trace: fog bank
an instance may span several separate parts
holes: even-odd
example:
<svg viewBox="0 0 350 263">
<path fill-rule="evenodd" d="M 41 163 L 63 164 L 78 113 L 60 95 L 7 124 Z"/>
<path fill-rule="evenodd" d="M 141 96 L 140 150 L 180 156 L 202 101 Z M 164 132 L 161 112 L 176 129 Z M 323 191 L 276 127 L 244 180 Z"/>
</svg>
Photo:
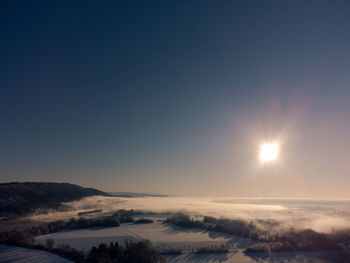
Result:
<svg viewBox="0 0 350 263">
<path fill-rule="evenodd" d="M 159 213 L 169 213 L 184 212 L 189 214 L 194 217 L 213 216 L 218 218 L 223 217 L 235 219 L 252 220 L 258 224 L 259 220 L 270 220 L 275 223 L 273 228 L 278 231 L 292 227 L 297 229 L 310 228 L 322 232 L 330 232 L 334 230 L 338 230 L 350 228 L 350 201 L 338 200 L 308 200 L 286 199 L 235 199 L 229 198 L 225 199 L 190 197 L 148 197 L 136 198 L 104 197 L 97 196 L 93 197 L 88 197 L 78 201 L 63 204 L 72 211 L 65 212 L 54 212 L 44 215 L 37 215 L 30 217 L 34 219 L 47 220 L 68 218 L 77 215 L 77 212 L 84 210 L 97 209 L 103 209 L 104 214 L 110 212 L 120 209 L 131 209 Z"/>
</svg>

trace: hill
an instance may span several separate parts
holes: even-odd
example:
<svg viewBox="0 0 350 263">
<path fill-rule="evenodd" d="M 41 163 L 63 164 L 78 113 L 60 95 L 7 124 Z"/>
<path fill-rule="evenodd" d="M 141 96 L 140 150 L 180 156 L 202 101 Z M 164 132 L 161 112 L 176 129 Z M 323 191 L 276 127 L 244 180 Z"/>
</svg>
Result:
<svg viewBox="0 0 350 263">
<path fill-rule="evenodd" d="M 9 183 L 0 183 L 0 216 L 3 217 L 21 215 L 27 214 L 33 212 L 37 209 L 56 209 L 60 207 L 62 202 L 67 202 L 82 199 L 80 198 L 97 195 L 104 196 L 110 196 L 106 193 L 92 188 L 85 188 L 77 185 L 66 183 L 29 182 L 20 183 L 18 182 L 13 182 Z"/>
</svg>

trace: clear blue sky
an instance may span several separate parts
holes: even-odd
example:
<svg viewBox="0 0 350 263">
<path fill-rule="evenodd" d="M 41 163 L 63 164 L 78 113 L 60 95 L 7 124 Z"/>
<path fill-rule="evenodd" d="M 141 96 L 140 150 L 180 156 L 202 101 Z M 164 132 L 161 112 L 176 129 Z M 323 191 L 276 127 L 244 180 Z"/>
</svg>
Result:
<svg viewBox="0 0 350 263">
<path fill-rule="evenodd" d="M 346 1 L 277 1 L 0 1 L 0 181 L 48 181 L 69 182 L 110 191 L 136 191 L 180 194 L 276 197 L 349 197 L 350 175 L 350 3 Z M 278 139 L 281 149 L 279 160 L 270 165 L 262 165 L 257 159 L 260 143 Z"/>
</svg>

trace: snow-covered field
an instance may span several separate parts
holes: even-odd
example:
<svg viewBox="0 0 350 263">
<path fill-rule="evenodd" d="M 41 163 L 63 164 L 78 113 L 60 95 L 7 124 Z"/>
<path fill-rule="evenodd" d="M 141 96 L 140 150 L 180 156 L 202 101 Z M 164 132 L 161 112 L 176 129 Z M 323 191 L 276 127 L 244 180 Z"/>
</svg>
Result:
<svg viewBox="0 0 350 263">
<path fill-rule="evenodd" d="M 231 235 L 198 229 L 188 229 L 161 222 L 165 218 L 153 218 L 156 222 L 149 224 L 123 224 L 119 227 L 100 227 L 75 230 L 66 230 L 51 234 L 39 236 L 36 241 L 40 243 L 45 243 L 45 240 L 49 238 L 54 239 L 56 244 L 65 243 L 73 247 L 84 250 L 88 250 L 93 246 L 97 246 L 101 243 L 108 243 L 117 241 L 121 243 L 127 240 L 135 240 L 133 241 L 148 239 L 159 249 L 182 249 L 182 255 L 170 255 L 166 256 L 169 262 L 243 262 L 251 263 L 256 261 L 250 257 L 243 254 L 243 248 L 256 242 L 244 238 L 236 237 Z M 199 254 L 191 254 L 198 248 L 209 247 L 213 245 L 220 245 L 224 243 L 231 244 L 231 250 L 235 253 Z"/>
<path fill-rule="evenodd" d="M 166 255 L 168 262 L 173 263 L 187 262 L 192 263 L 212 263 L 216 262 L 225 263 L 231 262 L 250 263 L 254 263 L 259 262 L 264 263 L 271 262 L 296 263 L 294 262 L 309 263 L 315 262 L 322 263 L 339 262 L 340 254 L 332 252 L 291 252 L 273 253 L 269 254 L 265 253 L 258 253 L 244 254 L 243 251 L 245 247 L 255 243 L 255 241 L 220 233 L 198 229 L 188 229 L 161 222 L 160 220 L 150 224 L 123 224 L 119 227 L 100 227 L 75 230 L 66 230 L 51 234 L 39 236 L 36 241 L 43 244 L 48 237 L 54 239 L 56 244 L 65 243 L 82 250 L 87 250 L 102 243 L 108 243 L 117 241 L 122 243 L 126 240 L 138 240 L 149 239 L 158 249 L 181 249 L 183 254 L 177 255 Z M 230 244 L 230 253 L 222 253 L 198 254 L 192 252 L 198 248 L 221 244 L 223 243 Z"/>
<path fill-rule="evenodd" d="M 169 262 L 199 262 L 203 263 L 224 262 L 321 262 L 325 263 L 332 262 L 339 262 L 339 253 L 327 252 L 288 252 L 265 254 L 254 253 L 248 255 L 243 253 L 243 249 L 255 242 L 254 241 L 221 233 L 196 229 L 183 228 L 162 222 L 169 214 L 181 211 L 189 214 L 194 217 L 199 217 L 207 215 L 212 216 L 248 220 L 271 219 L 276 220 L 281 224 L 273 230 L 286 229 L 290 227 L 303 229 L 310 228 L 322 232 L 330 232 L 334 230 L 350 228 L 350 200 L 298 200 L 276 199 L 230 199 L 167 197 L 123 198 L 109 197 L 90 197 L 79 201 L 67 203 L 70 211 L 30 216 L 31 220 L 48 221 L 60 219 L 68 219 L 73 216 L 77 217 L 78 212 L 93 209 L 102 209 L 103 211 L 100 215 L 110 215 L 118 209 L 133 209 L 151 213 L 142 215 L 148 218 L 153 216 L 154 224 L 123 224 L 119 227 L 105 227 L 74 230 L 67 230 L 37 237 L 37 242 L 44 243 L 47 238 L 53 238 L 56 244 L 65 243 L 79 249 L 87 250 L 102 243 L 118 242 L 122 243 L 127 240 L 138 240 L 149 239 L 158 249 L 182 249 L 183 255 L 166 255 Z M 192 252 L 199 248 L 223 244 L 230 244 L 230 253 L 196 254 Z"/>
<path fill-rule="evenodd" d="M 221 253 L 199 254 L 185 254 L 176 256 L 170 255 L 166 256 L 168 263 L 258 263 L 302 263 L 329 263 L 350 262 L 345 260 L 339 253 L 335 252 L 283 252 L 267 254 L 268 253 L 253 253 L 246 255 L 240 251 L 234 253 Z"/>
<path fill-rule="evenodd" d="M 168 263 L 183 263 L 181 262 L 188 263 L 230 263 L 234 262 L 239 263 L 254 263 L 258 262 L 253 258 L 245 255 L 240 251 L 236 252 L 238 253 L 221 253 L 199 254 L 190 254 L 174 255 L 170 255 L 164 256 L 168 259 Z M 265 262 L 263 261 L 258 261 L 259 262 Z"/>
<path fill-rule="evenodd" d="M 34 263 L 38 262 L 43 263 L 41 262 L 52 263 L 68 263 L 73 262 L 64 258 L 48 252 L 39 250 L 24 248 L 4 245 L 0 245 L 0 263 Z"/>
<path fill-rule="evenodd" d="M 192 252 L 192 249 L 195 249 L 199 247 L 206 247 L 212 245 L 219 245 L 223 243 L 228 243 L 235 247 L 242 248 L 255 242 L 242 238 L 236 237 L 226 234 L 210 231 L 206 231 L 199 229 L 188 229 L 161 222 L 163 220 L 158 218 L 154 223 L 148 224 L 132 224 L 134 223 L 123 224 L 119 227 L 99 227 L 76 230 L 68 230 L 40 236 L 36 239 L 40 243 L 45 243 L 45 240 L 49 238 L 54 239 L 56 244 L 65 243 L 77 248 L 86 250 L 101 243 L 110 244 L 108 243 L 117 241 L 123 243 L 127 240 L 141 240 L 148 239 L 155 245 L 160 248 L 180 248 L 184 251 Z"/>
</svg>

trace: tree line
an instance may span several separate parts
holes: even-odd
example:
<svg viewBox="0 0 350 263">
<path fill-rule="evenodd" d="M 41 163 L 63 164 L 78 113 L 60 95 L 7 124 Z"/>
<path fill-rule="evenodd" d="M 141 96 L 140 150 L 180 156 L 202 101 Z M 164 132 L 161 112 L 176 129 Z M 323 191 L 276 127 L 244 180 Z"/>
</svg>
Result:
<svg viewBox="0 0 350 263">
<path fill-rule="evenodd" d="M 263 242 L 262 244 L 258 244 L 251 246 L 246 249 L 246 252 L 254 252 L 287 251 L 306 251 L 329 250 L 342 250 L 342 244 L 339 244 L 339 239 L 337 234 L 328 235 L 323 233 L 319 233 L 311 229 L 296 230 L 292 229 L 279 233 L 271 233 L 265 230 L 258 228 L 252 221 L 248 222 L 240 219 L 231 219 L 223 218 L 205 217 L 201 220 L 193 219 L 188 215 L 181 213 L 173 216 L 167 219 L 166 222 L 187 228 L 199 228 L 211 231 L 221 232 L 254 240 Z"/>
</svg>

